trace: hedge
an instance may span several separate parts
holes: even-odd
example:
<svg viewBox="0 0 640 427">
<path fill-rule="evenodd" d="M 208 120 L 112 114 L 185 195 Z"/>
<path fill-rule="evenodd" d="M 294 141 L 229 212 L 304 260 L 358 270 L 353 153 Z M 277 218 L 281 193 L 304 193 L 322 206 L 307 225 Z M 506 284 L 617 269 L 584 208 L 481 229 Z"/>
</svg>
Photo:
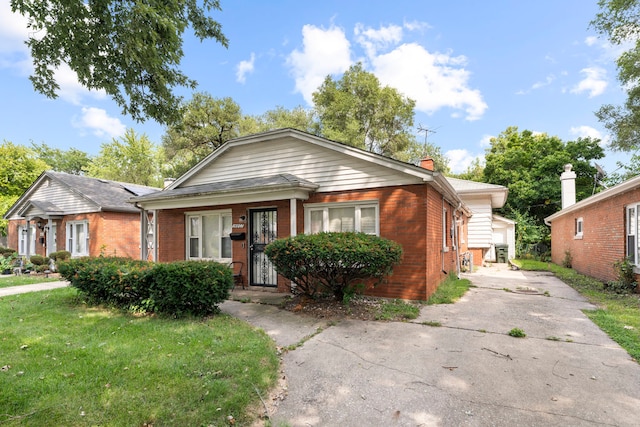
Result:
<svg viewBox="0 0 640 427">
<path fill-rule="evenodd" d="M 188 315 L 201 316 L 219 312 L 218 304 L 229 298 L 229 291 L 233 285 L 232 272 L 228 266 L 210 261 L 182 261 L 170 263 L 154 263 L 119 257 L 98 257 L 73 259 L 59 263 L 60 274 L 94 303 L 105 304 L 125 309 L 182 317 Z"/>
</svg>

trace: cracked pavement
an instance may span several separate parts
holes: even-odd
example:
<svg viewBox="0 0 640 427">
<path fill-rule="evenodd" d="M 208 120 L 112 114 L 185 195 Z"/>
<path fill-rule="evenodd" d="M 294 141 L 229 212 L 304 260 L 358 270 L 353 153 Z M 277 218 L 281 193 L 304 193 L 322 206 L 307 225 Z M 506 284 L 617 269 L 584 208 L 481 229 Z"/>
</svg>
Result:
<svg viewBox="0 0 640 427">
<path fill-rule="evenodd" d="M 595 308 L 570 287 L 550 274 L 509 270 L 504 263 L 466 275 L 475 286 L 457 304 L 422 307 L 419 318 L 411 322 L 372 322 L 345 320 L 329 325 L 317 319 L 304 318 L 268 305 L 225 302 L 221 309 L 264 329 L 281 346 L 298 345 L 282 355 L 287 387 L 286 395 L 270 418 L 273 426 L 519 426 L 630 426 L 639 424 L 640 392 L 640 365 L 585 316 L 581 310 Z M 524 338 L 514 338 L 507 334 L 513 328 L 520 328 L 528 335 Z M 442 326 L 429 326 L 437 322 Z"/>
</svg>

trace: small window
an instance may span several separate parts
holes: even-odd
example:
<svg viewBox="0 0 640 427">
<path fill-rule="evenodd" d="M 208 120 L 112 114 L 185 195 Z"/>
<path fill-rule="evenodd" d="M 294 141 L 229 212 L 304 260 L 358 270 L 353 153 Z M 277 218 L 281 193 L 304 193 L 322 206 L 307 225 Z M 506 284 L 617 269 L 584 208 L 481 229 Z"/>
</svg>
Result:
<svg viewBox="0 0 640 427">
<path fill-rule="evenodd" d="M 330 232 L 343 232 L 356 231 L 375 235 L 379 234 L 379 215 L 377 202 L 369 202 L 358 202 L 319 204 L 311 204 L 305 206 L 305 232 L 309 233 Z"/>
<path fill-rule="evenodd" d="M 640 217 L 639 213 L 640 207 L 640 203 L 627 206 L 626 213 L 626 255 L 629 261 L 636 266 L 640 266 L 640 239 L 638 239 L 638 233 L 640 222 Z"/>
<path fill-rule="evenodd" d="M 575 238 L 582 238 L 583 236 L 583 218 L 581 217 L 575 219 Z"/>
</svg>

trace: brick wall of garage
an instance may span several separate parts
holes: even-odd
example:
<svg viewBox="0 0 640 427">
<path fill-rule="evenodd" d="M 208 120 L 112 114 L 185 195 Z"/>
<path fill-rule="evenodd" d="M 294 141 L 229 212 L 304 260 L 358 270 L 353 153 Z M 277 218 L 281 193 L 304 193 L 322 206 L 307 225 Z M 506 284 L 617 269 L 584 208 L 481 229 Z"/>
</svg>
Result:
<svg viewBox="0 0 640 427">
<path fill-rule="evenodd" d="M 562 265 L 567 251 L 572 255 L 572 268 L 582 274 L 604 281 L 616 280 L 616 275 L 613 264 L 625 257 L 626 248 L 625 211 L 628 204 L 640 202 L 640 188 L 626 192 L 592 204 L 584 208 L 570 212 L 554 220 L 551 227 L 551 251 L 552 261 L 556 264 Z M 575 220 L 583 217 L 583 235 L 581 239 L 575 237 Z"/>
</svg>

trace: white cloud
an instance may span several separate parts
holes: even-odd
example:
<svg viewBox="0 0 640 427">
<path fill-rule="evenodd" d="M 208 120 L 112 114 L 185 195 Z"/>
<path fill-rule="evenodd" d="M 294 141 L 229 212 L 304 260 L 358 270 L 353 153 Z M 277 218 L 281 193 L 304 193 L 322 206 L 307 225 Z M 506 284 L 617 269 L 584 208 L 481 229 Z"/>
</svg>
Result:
<svg viewBox="0 0 640 427">
<path fill-rule="evenodd" d="M 60 87 L 58 94 L 60 98 L 74 105 L 81 105 L 84 97 L 89 96 L 96 99 L 103 99 L 107 94 L 102 90 L 90 90 L 80 84 L 77 77 L 76 73 L 71 70 L 66 64 L 62 64 L 55 72 L 55 79 Z"/>
<path fill-rule="evenodd" d="M 590 99 L 591 98 L 600 95 L 604 92 L 608 84 L 606 77 L 606 69 L 599 67 L 589 67 L 581 70 L 581 74 L 584 74 L 586 77 L 573 87 L 570 92 L 576 94 L 587 92 Z"/>
<path fill-rule="evenodd" d="M 588 46 L 592 46 L 597 44 L 598 40 L 599 39 L 595 36 L 589 36 L 585 38 L 585 44 Z"/>
<path fill-rule="evenodd" d="M 110 136 L 108 137 L 115 138 L 124 135 L 126 127 L 118 118 L 110 117 L 104 109 L 92 107 L 83 107 L 81 111 L 81 118 L 74 117 L 72 121 L 72 125 L 77 128 L 87 130 L 99 137 Z"/>
<path fill-rule="evenodd" d="M 302 30 L 303 38 L 303 51 L 294 50 L 287 59 L 287 65 L 290 67 L 295 80 L 295 91 L 301 93 L 307 103 L 312 104 L 312 93 L 317 90 L 327 75 L 341 73 L 348 69 L 351 64 L 350 44 L 345 35 L 343 30 L 334 26 L 326 30 L 312 25 L 305 25 Z"/>
<path fill-rule="evenodd" d="M 484 159 L 484 155 L 475 155 L 465 149 L 455 149 L 444 152 L 445 156 L 449 159 L 449 167 L 453 173 L 460 173 L 465 172 L 472 163 L 476 158 Z"/>
<path fill-rule="evenodd" d="M 482 98 L 480 91 L 469 87 L 468 82 L 471 72 L 459 67 L 466 64 L 466 58 L 462 56 L 453 56 L 441 53 L 431 53 L 418 44 L 411 43 L 402 45 L 390 52 L 371 59 L 375 74 L 383 84 L 396 88 L 405 95 L 416 101 L 416 109 L 429 114 L 446 107 L 465 111 L 467 120 L 476 120 L 480 118 L 488 107 Z"/>
<path fill-rule="evenodd" d="M 391 25 L 386 27 L 382 27 L 378 30 L 370 28 L 366 28 L 361 24 L 356 24 L 354 31 L 357 43 L 361 45 L 365 50 L 368 57 L 372 57 L 376 55 L 378 51 L 398 44 L 402 39 L 403 35 L 403 31 L 402 27 L 395 25 Z"/>
<path fill-rule="evenodd" d="M 255 58 L 255 54 L 252 52 L 248 61 L 244 60 L 239 63 L 237 67 L 236 77 L 236 81 L 243 84 L 245 83 L 246 79 L 245 77 L 247 73 L 252 73 L 254 70 Z"/>
<path fill-rule="evenodd" d="M 33 68 L 27 47 L 24 42 L 28 38 L 29 32 L 27 26 L 27 19 L 21 15 L 12 13 L 9 2 L 7 1 L 0 1 L 0 68 L 4 68 L 17 70 L 20 75 L 29 75 Z"/>
<path fill-rule="evenodd" d="M 421 31 L 426 30 L 432 28 L 428 23 L 419 21 L 415 21 L 407 22 L 406 21 L 403 23 L 403 27 L 410 31 Z"/>
<path fill-rule="evenodd" d="M 571 135 L 580 138 L 584 138 L 588 137 L 594 139 L 599 139 L 600 141 L 599 145 L 603 147 L 607 146 L 611 139 L 609 135 L 604 135 L 598 130 L 590 126 L 584 125 L 581 126 L 571 127 L 569 131 Z"/>
</svg>

